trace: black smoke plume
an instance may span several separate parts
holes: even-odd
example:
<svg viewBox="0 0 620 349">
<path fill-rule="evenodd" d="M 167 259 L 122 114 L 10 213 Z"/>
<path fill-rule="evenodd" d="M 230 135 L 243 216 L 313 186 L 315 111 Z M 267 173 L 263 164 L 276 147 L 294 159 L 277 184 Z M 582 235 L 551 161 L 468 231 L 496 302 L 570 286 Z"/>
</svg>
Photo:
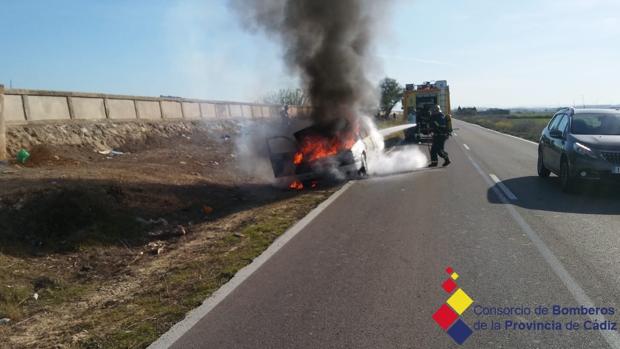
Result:
<svg viewBox="0 0 620 349">
<path fill-rule="evenodd" d="M 379 19 L 378 14 L 383 13 L 389 1 L 385 0 L 231 0 L 232 7 L 241 17 L 242 25 L 252 30 L 261 29 L 278 38 L 283 45 L 285 63 L 294 71 L 300 73 L 303 82 L 310 96 L 310 102 L 313 107 L 312 118 L 319 129 L 329 133 L 342 131 L 342 127 L 354 123 L 360 109 L 373 105 L 376 100 L 376 92 L 366 75 L 368 65 L 370 61 L 373 35 Z"/>
</svg>

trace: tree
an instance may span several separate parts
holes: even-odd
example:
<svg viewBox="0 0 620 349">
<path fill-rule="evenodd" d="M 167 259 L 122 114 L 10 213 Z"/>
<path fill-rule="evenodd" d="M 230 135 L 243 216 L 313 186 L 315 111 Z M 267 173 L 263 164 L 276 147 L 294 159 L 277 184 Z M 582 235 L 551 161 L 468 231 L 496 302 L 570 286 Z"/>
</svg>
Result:
<svg viewBox="0 0 620 349">
<path fill-rule="evenodd" d="M 384 115 L 389 115 L 396 104 L 400 102 L 403 96 L 403 87 L 394 79 L 387 77 L 381 81 L 379 86 L 381 91 L 381 95 L 380 108 Z"/>
<path fill-rule="evenodd" d="M 309 101 L 308 97 L 304 90 L 300 89 L 280 89 L 280 90 L 273 92 L 270 94 L 263 97 L 263 102 L 267 104 L 287 105 L 298 106 L 307 105 Z"/>
</svg>

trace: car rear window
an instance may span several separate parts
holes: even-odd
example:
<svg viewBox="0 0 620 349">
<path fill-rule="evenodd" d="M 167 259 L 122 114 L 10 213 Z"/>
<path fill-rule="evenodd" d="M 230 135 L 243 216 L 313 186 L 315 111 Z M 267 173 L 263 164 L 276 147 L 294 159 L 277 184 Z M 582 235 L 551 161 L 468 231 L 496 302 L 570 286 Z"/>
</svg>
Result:
<svg viewBox="0 0 620 349">
<path fill-rule="evenodd" d="M 620 135 L 620 114 L 594 114 L 574 114 L 571 127 L 571 133 L 575 134 L 590 135 Z"/>
</svg>

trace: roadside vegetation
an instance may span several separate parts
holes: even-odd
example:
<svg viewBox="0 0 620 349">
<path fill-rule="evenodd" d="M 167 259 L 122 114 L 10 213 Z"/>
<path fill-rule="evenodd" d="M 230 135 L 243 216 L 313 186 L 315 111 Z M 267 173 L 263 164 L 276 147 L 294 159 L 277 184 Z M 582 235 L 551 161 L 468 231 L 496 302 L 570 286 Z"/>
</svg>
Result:
<svg viewBox="0 0 620 349">
<path fill-rule="evenodd" d="M 165 241 L 163 252 L 129 244 L 125 246 L 110 246 L 84 245 L 73 253 L 51 254 L 44 258 L 21 255 L 0 254 L 0 318 L 11 318 L 11 324 L 0 326 L 0 338 L 12 337 L 10 342 L 0 341 L 0 348 L 55 348 L 56 344 L 63 343 L 76 348 L 145 348 L 230 279 L 242 268 L 263 252 L 274 240 L 331 194 L 337 188 L 326 188 L 302 193 L 276 202 L 236 213 L 223 219 L 196 225 L 188 229 L 187 235 Z"/>
<path fill-rule="evenodd" d="M 236 127 L 223 125 L 221 129 L 196 130 L 184 136 L 169 138 L 151 138 L 143 144 L 128 144 L 121 149 L 125 154 L 113 157 L 98 154 L 89 149 L 68 146 L 33 148 L 31 161 L 24 165 L 14 163 L 0 174 L 0 349 L 31 348 L 145 348 L 263 252 L 274 240 L 336 190 L 338 184 L 319 182 L 317 188 L 301 191 L 279 190 L 240 170 L 237 151 L 231 140 L 240 135 Z"/>
<path fill-rule="evenodd" d="M 402 113 L 396 113 L 396 118 L 380 119 L 374 119 L 375 123 L 378 129 L 383 129 L 396 126 L 402 125 L 408 122 L 403 118 Z M 388 148 L 395 146 L 401 143 L 405 138 L 404 131 L 400 131 L 391 134 L 384 138 L 385 147 Z"/>
<path fill-rule="evenodd" d="M 472 123 L 488 128 L 536 142 L 538 141 L 543 128 L 546 126 L 554 112 L 512 112 L 508 114 L 495 114 L 491 113 L 487 114 L 475 114 L 471 115 L 455 112 L 454 117 L 461 120 Z"/>
<path fill-rule="evenodd" d="M 393 109 L 396 105 L 402 101 L 404 90 L 402 86 L 394 79 L 387 77 L 379 82 L 379 87 L 381 94 L 381 96 L 379 108 L 381 113 L 384 117 L 389 118 L 391 114 Z"/>
<path fill-rule="evenodd" d="M 262 102 L 267 104 L 282 105 L 300 106 L 309 104 L 309 96 L 306 91 L 298 88 L 296 89 L 289 88 L 287 89 L 281 89 L 272 92 L 262 98 Z"/>
<path fill-rule="evenodd" d="M 375 122 L 378 129 L 383 129 L 391 127 L 396 126 L 402 125 L 406 123 L 406 120 L 404 120 L 402 114 L 398 113 L 395 118 L 381 119 L 375 119 Z"/>
</svg>

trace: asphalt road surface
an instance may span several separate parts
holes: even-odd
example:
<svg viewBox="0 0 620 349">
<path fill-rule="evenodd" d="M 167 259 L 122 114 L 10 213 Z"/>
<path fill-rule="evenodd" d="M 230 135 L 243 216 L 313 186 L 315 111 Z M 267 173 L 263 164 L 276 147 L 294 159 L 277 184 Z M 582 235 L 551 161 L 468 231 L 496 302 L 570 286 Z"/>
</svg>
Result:
<svg viewBox="0 0 620 349">
<path fill-rule="evenodd" d="M 450 296 L 440 285 L 449 277 L 445 270 L 450 265 L 460 276 L 455 282 L 475 301 L 460 317 L 472 329 L 478 320 L 488 325 L 499 323 L 500 329 L 476 329 L 461 347 L 474 348 L 619 348 L 618 331 L 583 329 L 603 321 L 620 322 L 620 196 L 617 191 L 601 187 L 587 188 L 579 195 L 562 194 L 557 177 L 539 179 L 536 175 L 536 145 L 455 120 L 456 134 L 446 145 L 454 163 L 447 168 L 429 169 L 355 182 L 310 223 L 175 342 L 173 348 L 446 348 L 459 347 L 431 316 Z M 564 307 L 614 307 L 614 315 L 552 315 L 552 305 Z M 556 321 L 563 329 L 506 329 L 506 321 L 527 323 Z M 479 311 L 496 307 L 528 308 L 532 314 L 484 315 Z M 567 321 L 580 324 L 579 330 L 566 330 Z M 550 307 L 550 314 L 536 314 L 537 307 Z"/>
</svg>

